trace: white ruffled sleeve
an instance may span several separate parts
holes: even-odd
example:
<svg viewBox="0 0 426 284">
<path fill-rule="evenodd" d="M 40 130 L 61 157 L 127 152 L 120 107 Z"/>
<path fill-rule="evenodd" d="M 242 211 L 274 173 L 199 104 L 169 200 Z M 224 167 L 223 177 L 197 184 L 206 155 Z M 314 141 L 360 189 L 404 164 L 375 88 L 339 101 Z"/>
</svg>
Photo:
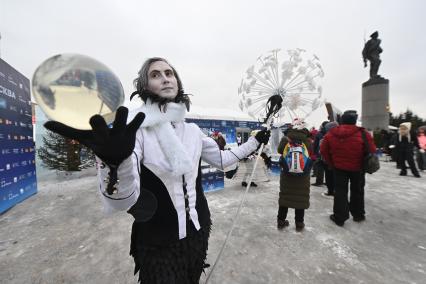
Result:
<svg viewBox="0 0 426 284">
<path fill-rule="evenodd" d="M 118 211 L 127 210 L 136 203 L 140 193 L 140 183 L 139 170 L 142 153 L 142 136 L 139 129 L 137 133 L 135 147 L 133 154 L 123 161 L 119 166 L 117 172 L 117 176 L 119 181 L 117 187 L 117 192 L 109 195 L 106 191 L 109 169 L 109 167 L 102 162 L 98 157 L 96 158 L 98 165 L 98 174 L 99 190 L 105 213 L 112 213 Z"/>
<path fill-rule="evenodd" d="M 202 160 L 211 165 L 219 169 L 223 170 L 228 167 L 236 163 L 240 160 L 244 158 L 257 149 L 259 143 L 254 137 L 250 137 L 247 142 L 238 147 L 235 147 L 229 150 L 220 150 L 218 145 L 212 138 L 208 137 L 200 131 L 202 138 L 202 151 L 201 156 Z"/>
</svg>

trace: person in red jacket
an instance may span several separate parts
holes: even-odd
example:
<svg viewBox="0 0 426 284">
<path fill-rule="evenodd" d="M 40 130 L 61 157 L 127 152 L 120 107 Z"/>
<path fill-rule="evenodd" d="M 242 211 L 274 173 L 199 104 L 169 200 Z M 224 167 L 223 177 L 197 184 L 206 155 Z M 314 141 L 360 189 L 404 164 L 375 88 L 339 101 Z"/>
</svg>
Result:
<svg viewBox="0 0 426 284">
<path fill-rule="evenodd" d="M 364 143 L 362 137 L 362 130 L 366 133 L 367 140 L 370 147 L 369 151 L 374 154 L 376 149 L 371 135 L 363 128 L 355 126 L 358 116 L 355 110 L 349 110 L 344 112 L 341 118 L 341 125 L 330 130 L 325 136 L 321 144 L 320 149 L 322 157 L 333 170 L 335 178 L 335 192 L 333 209 L 333 213 L 329 218 L 339 226 L 343 226 L 345 221 L 349 218 L 349 212 L 353 217 L 353 221 L 360 222 L 365 220 L 364 197 L 365 173 L 362 168 L 364 152 Z M 350 200 L 348 203 L 348 187 L 350 181 Z"/>
</svg>

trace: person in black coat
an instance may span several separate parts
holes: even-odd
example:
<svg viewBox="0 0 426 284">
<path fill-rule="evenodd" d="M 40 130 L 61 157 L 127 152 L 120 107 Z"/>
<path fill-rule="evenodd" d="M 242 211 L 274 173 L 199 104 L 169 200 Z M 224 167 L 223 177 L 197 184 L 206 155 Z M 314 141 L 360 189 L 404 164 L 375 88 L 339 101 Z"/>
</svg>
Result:
<svg viewBox="0 0 426 284">
<path fill-rule="evenodd" d="M 393 139 L 393 146 L 397 160 L 397 162 L 401 170 L 400 173 L 401 176 L 407 176 L 407 171 L 405 162 L 406 160 L 414 176 L 419 178 L 420 176 L 418 171 L 414 162 L 414 157 L 413 159 L 414 151 L 413 153 L 414 147 L 419 148 L 417 137 L 412 133 L 410 133 L 411 126 L 411 122 L 405 122 L 400 124 L 398 132 Z"/>
<path fill-rule="evenodd" d="M 320 149 L 320 141 L 322 140 L 326 133 L 325 126 L 328 122 L 329 121 L 323 121 L 321 125 L 319 130 L 317 134 L 315 135 L 313 145 L 313 152 L 316 157 L 316 159 L 314 162 L 313 166 L 313 170 L 315 174 L 314 176 L 316 177 L 315 183 L 311 184 L 314 186 L 320 186 L 324 184 L 324 173 L 325 175 L 324 167 L 325 165 L 321 158 Z"/>
</svg>

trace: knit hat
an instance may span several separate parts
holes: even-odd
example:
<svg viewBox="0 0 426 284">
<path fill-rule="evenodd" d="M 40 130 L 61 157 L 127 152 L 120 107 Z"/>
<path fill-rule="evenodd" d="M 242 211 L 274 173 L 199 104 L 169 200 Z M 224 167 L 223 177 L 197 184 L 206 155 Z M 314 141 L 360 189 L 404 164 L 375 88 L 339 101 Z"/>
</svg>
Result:
<svg viewBox="0 0 426 284">
<path fill-rule="evenodd" d="M 305 128 L 305 124 L 303 120 L 304 119 L 295 118 L 293 121 L 292 125 L 293 127 L 291 128 L 301 130 Z"/>
<path fill-rule="evenodd" d="M 355 125 L 358 117 L 357 112 L 354 110 L 346 110 L 341 117 L 341 124 L 344 124 Z"/>
<path fill-rule="evenodd" d="M 325 131 L 326 133 L 331 129 L 338 126 L 339 124 L 337 122 L 333 121 L 334 122 L 328 122 L 325 126 Z"/>
</svg>

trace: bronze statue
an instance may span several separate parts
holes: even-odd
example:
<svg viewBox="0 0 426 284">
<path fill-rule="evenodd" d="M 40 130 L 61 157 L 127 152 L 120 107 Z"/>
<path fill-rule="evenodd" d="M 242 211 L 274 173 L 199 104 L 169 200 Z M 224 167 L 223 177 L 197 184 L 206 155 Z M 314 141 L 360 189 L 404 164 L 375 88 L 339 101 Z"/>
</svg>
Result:
<svg viewBox="0 0 426 284">
<path fill-rule="evenodd" d="M 375 31 L 374 33 L 370 35 L 371 39 L 368 40 L 365 44 L 362 52 L 364 64 L 364 67 L 367 67 L 367 60 L 370 61 L 370 79 L 379 78 L 381 77 L 378 74 L 378 70 L 381 63 L 380 57 L 380 53 L 382 53 L 382 49 L 380 46 L 381 41 L 378 37 L 378 31 Z"/>
</svg>

